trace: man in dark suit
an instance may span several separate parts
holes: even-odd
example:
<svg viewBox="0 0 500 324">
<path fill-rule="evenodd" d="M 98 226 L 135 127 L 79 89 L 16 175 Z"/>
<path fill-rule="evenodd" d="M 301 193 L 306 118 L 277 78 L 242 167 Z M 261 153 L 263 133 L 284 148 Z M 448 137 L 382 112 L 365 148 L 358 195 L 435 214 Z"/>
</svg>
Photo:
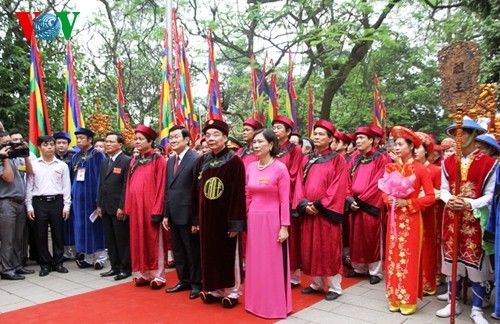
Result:
<svg viewBox="0 0 500 324">
<path fill-rule="evenodd" d="M 99 274 L 104 277 L 113 276 L 115 280 L 121 280 L 131 276 L 131 266 L 129 230 L 129 221 L 125 216 L 122 211 L 124 204 L 124 194 L 129 165 L 131 158 L 122 152 L 122 148 L 124 144 L 124 137 L 119 133 L 109 133 L 106 138 L 105 145 L 106 153 L 108 157 L 102 163 L 100 169 L 100 181 L 99 192 L 97 202 L 97 213 L 102 219 L 108 252 L 112 270 Z"/>
<path fill-rule="evenodd" d="M 196 178 L 195 171 L 196 162 L 199 155 L 188 147 L 190 136 L 189 131 L 185 128 L 181 126 L 174 126 L 169 133 L 169 142 L 175 155 L 170 158 L 167 163 L 167 176 L 165 196 L 165 211 L 163 223 L 164 228 L 170 231 L 176 269 L 179 281 L 174 287 L 167 288 L 166 292 L 171 293 L 191 289 L 189 299 L 194 299 L 198 297 L 201 290 L 200 247 L 199 235 L 197 229 L 193 224 L 192 194 L 194 182 Z"/>
</svg>

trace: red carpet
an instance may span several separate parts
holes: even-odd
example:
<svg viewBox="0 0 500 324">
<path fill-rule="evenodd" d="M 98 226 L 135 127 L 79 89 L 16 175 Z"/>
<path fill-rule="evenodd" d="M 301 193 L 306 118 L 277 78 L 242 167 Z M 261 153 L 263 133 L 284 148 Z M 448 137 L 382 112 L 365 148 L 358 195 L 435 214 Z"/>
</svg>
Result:
<svg viewBox="0 0 500 324">
<path fill-rule="evenodd" d="M 0 323 L 81 323 L 85 322 L 96 323 L 224 323 L 234 322 L 243 323 L 272 323 L 276 320 L 266 320 L 255 316 L 245 311 L 244 306 L 244 297 L 240 298 L 240 303 L 233 309 L 224 309 L 220 304 L 204 305 L 200 299 L 188 300 L 189 291 L 170 294 L 166 294 L 164 290 L 153 291 L 148 287 L 135 287 L 131 281 L 123 284 L 78 295 L 5 313 L 0 315 Z M 303 275 L 303 285 L 292 290 L 293 313 L 299 311 L 323 299 L 324 295 L 317 294 L 311 295 L 301 295 L 301 291 L 311 279 Z M 344 290 L 360 281 L 358 278 L 343 278 L 342 285 Z M 167 284 L 172 285 L 177 282 L 176 272 L 167 272 Z"/>
</svg>

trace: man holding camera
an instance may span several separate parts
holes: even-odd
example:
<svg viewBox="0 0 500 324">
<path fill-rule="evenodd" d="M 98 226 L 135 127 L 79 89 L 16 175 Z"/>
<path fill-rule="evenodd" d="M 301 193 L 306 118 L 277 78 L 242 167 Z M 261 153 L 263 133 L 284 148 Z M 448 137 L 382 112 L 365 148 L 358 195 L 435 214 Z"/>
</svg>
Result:
<svg viewBox="0 0 500 324">
<path fill-rule="evenodd" d="M 21 165 L 20 160 L 16 158 L 16 153 L 20 153 L 19 145 L 10 142 L 10 137 L 8 133 L 0 131 L 0 238 L 1 243 L 0 250 L 0 258 L 2 266 L 1 274 L 1 279 L 8 280 L 21 280 L 25 279 L 24 274 L 30 274 L 35 272 L 22 267 L 22 244 L 26 222 L 26 212 L 24 204 L 25 192 L 25 182 L 21 173 L 24 171 L 29 175 L 33 174 L 31 162 L 28 156 L 23 158 L 24 165 Z"/>
</svg>

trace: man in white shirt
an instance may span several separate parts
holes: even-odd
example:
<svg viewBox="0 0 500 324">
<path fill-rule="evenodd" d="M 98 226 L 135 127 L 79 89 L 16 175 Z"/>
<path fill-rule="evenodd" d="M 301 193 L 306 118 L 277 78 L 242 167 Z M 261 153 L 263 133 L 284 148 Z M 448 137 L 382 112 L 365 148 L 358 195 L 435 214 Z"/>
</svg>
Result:
<svg viewBox="0 0 500 324">
<path fill-rule="evenodd" d="M 56 271 L 60 273 L 67 273 L 68 271 L 63 265 L 64 258 L 63 223 L 69 217 L 71 202 L 71 187 L 69 171 L 66 163 L 55 158 L 55 139 L 51 136 L 39 136 L 37 143 L 42 156 L 33 162 L 33 175 L 28 176 L 27 181 L 26 197 L 25 201 L 26 205 L 28 218 L 35 222 L 36 239 L 39 255 L 39 263 L 41 267 L 39 275 L 44 276 L 48 275 L 50 271 Z M 53 255 L 51 255 L 48 248 L 48 227 L 49 223 L 51 228 L 52 246 Z"/>
</svg>

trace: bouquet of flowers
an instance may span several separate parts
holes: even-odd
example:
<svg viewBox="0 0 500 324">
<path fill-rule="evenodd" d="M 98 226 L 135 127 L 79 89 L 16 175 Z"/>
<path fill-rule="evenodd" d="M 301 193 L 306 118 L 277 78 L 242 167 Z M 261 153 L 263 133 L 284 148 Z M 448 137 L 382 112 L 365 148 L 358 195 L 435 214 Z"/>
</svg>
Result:
<svg viewBox="0 0 500 324">
<path fill-rule="evenodd" d="M 401 164 L 393 163 L 395 164 L 390 164 L 385 167 L 385 172 L 382 178 L 378 182 L 378 187 L 392 198 L 390 220 L 390 224 L 392 231 L 396 236 L 395 211 L 396 198 L 405 198 L 414 191 L 413 184 L 416 178 L 412 164 Z"/>
</svg>

